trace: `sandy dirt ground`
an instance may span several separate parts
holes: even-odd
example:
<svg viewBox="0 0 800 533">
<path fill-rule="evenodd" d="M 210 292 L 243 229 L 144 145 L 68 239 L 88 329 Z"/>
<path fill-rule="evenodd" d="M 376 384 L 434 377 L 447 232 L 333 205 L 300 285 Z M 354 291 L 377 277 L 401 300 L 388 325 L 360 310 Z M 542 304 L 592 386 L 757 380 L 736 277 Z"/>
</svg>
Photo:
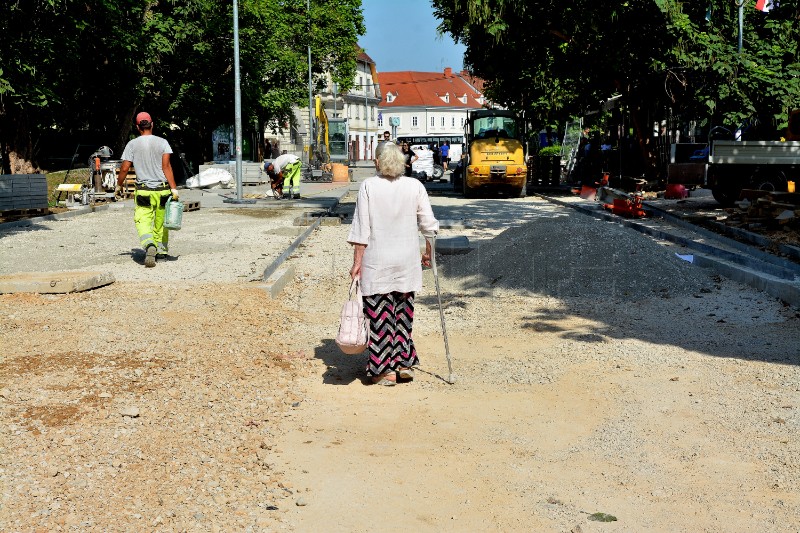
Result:
<svg viewBox="0 0 800 533">
<path fill-rule="evenodd" d="M 147 270 L 120 243 L 130 239 L 127 214 L 111 211 L 88 221 L 123 233 L 109 236 L 96 232 L 84 257 L 69 253 L 69 269 L 103 266 L 117 273 L 117 284 L 76 295 L 0 295 L 0 469 L 0 528 L 4 531 L 590 531 L 780 532 L 800 530 L 800 413 L 800 313 L 764 294 L 678 261 L 672 251 L 633 232 L 532 199 L 467 200 L 433 196 L 436 217 L 465 223 L 442 231 L 442 236 L 467 235 L 476 249 L 468 255 L 440 256 L 442 294 L 456 384 L 450 385 L 432 273 L 425 271 L 425 288 L 416 299 L 415 340 L 422 361 L 414 381 L 391 388 L 364 384 L 364 356 L 343 356 L 334 343 L 340 306 L 346 298 L 351 252 L 345 242 L 348 225 L 319 228 L 291 259 L 298 274 L 278 300 L 271 300 L 253 281 L 286 241 L 273 231 L 292 222 L 293 213 L 258 217 L 239 213 L 193 212 L 172 244 L 172 260 Z M 38 229 L 2 234 L 2 272 L 54 269 L 67 224 L 51 222 Z M 218 244 L 209 251 L 194 241 L 193 221 L 199 238 Z M 340 209 L 352 213 L 352 197 Z"/>
</svg>

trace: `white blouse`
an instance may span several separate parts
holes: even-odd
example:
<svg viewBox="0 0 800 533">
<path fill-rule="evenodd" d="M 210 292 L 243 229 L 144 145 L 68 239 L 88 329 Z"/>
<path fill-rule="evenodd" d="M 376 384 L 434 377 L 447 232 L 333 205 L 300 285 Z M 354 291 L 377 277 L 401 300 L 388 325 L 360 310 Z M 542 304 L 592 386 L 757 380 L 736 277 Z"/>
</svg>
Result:
<svg viewBox="0 0 800 533">
<path fill-rule="evenodd" d="M 361 287 L 364 295 L 385 294 L 392 292 L 414 292 L 422 289 L 422 270 L 418 230 L 426 237 L 431 237 L 438 232 L 439 222 L 435 219 L 425 187 L 415 178 L 403 176 L 391 179 L 380 176 L 367 178 L 360 186 L 354 217 L 348 237 L 349 244 L 366 244 L 361 270 Z"/>
</svg>

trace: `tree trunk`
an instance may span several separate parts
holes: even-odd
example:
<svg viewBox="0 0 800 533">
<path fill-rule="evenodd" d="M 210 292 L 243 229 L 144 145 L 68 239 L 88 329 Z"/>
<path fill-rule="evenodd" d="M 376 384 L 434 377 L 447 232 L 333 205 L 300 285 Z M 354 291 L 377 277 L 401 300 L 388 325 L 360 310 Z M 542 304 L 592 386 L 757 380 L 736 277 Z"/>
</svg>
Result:
<svg viewBox="0 0 800 533">
<path fill-rule="evenodd" d="M 10 138 L 2 138 L 2 174 L 31 174 L 40 172 L 33 160 L 33 144 L 30 132 L 27 114 L 23 110 L 17 117 L 3 117 L 3 132 L 12 132 Z"/>
</svg>

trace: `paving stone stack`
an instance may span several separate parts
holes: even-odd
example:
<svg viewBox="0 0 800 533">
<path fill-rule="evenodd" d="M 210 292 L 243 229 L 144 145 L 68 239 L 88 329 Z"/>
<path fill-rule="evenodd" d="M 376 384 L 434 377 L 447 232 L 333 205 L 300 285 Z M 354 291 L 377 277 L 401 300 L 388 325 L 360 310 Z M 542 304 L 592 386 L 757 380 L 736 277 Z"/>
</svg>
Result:
<svg viewBox="0 0 800 533">
<path fill-rule="evenodd" d="M 48 194 L 46 176 L 42 174 L 17 174 L 13 175 L 0 175 L 0 212 L 7 211 L 29 209 L 46 209 L 48 205 Z"/>
</svg>

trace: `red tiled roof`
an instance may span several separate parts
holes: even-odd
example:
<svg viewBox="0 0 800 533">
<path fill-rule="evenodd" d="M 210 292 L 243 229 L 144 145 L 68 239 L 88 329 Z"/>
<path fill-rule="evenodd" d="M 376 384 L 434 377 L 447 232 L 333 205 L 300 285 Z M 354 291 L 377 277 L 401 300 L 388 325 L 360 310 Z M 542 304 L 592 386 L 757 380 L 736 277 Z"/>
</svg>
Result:
<svg viewBox="0 0 800 533">
<path fill-rule="evenodd" d="M 358 61 L 362 61 L 368 63 L 374 64 L 375 62 L 371 58 L 364 50 L 364 49 L 359 48 L 359 54 L 357 58 Z"/>
<path fill-rule="evenodd" d="M 380 72 L 380 87 L 383 98 L 379 108 L 387 108 L 413 106 L 428 107 L 479 108 L 484 107 L 475 99 L 482 96 L 483 81 L 472 77 L 465 71 L 458 73 L 453 73 L 448 67 L 444 72 L 417 72 L 413 71 L 385 72 Z M 395 97 L 391 103 L 386 101 L 386 95 L 390 93 Z M 442 99 L 449 94 L 449 103 Z M 461 99 L 466 95 L 466 104 Z"/>
</svg>

